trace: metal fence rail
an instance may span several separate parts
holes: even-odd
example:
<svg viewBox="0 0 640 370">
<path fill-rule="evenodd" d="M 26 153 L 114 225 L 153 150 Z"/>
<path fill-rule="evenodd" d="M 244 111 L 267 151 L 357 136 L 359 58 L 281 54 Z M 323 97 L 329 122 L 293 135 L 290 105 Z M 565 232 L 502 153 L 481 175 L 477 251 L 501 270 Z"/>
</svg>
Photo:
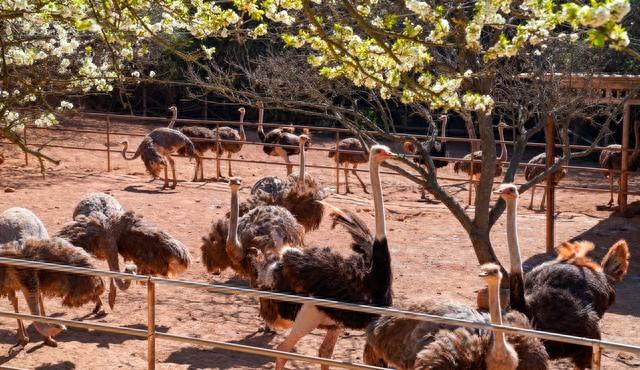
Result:
<svg viewBox="0 0 640 370">
<path fill-rule="evenodd" d="M 256 347 L 157 332 L 155 328 L 155 283 L 182 288 L 202 289 L 213 293 L 252 296 L 250 297 L 274 299 L 295 303 L 309 303 L 321 306 L 365 313 L 390 316 L 462 327 L 503 331 L 509 333 L 592 347 L 594 351 L 592 369 L 600 369 L 601 349 L 607 349 L 640 354 L 640 346 L 533 330 L 445 317 L 397 309 L 371 306 L 269 291 L 265 291 L 223 284 L 212 284 L 201 282 L 178 280 L 108 271 L 19 259 L 0 257 L 0 265 L 5 265 L 69 273 L 108 277 L 117 277 L 146 282 L 148 313 L 147 330 L 127 328 L 112 325 L 89 323 L 77 321 L 0 311 L 0 317 L 18 318 L 49 323 L 56 323 L 71 326 L 148 338 L 148 369 L 155 369 L 155 342 L 156 338 L 271 357 L 279 357 L 351 369 L 378 369 L 371 366 L 354 364 L 340 361 Z"/>
</svg>

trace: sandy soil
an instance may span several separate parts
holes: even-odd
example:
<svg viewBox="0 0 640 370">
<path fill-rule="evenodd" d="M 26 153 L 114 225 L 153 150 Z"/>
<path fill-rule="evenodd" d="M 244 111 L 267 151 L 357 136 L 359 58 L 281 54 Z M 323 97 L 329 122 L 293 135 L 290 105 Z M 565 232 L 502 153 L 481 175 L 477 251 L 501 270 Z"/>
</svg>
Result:
<svg viewBox="0 0 640 370">
<path fill-rule="evenodd" d="M 115 196 L 126 208 L 139 212 L 187 245 L 195 263 L 181 278 L 190 280 L 242 284 L 229 270 L 216 277 L 207 274 L 200 261 L 200 238 L 207 233 L 211 221 L 223 216 L 228 207 L 228 187 L 222 182 L 191 183 L 193 164 L 182 158 L 176 160 L 180 182 L 175 190 L 160 191 L 161 181 L 150 182 L 140 161 L 125 162 L 118 153 L 112 153 L 112 172 L 106 172 L 106 153 L 52 149 L 46 151 L 63 162 L 58 166 L 48 167 L 44 181 L 33 161 L 25 168 L 23 156 L 4 145 L 6 161 L 0 168 L 0 190 L 11 186 L 16 192 L 0 194 L 0 210 L 15 206 L 30 208 L 42 219 L 52 234 L 70 219 L 73 208 L 83 193 L 101 190 Z M 383 179 L 390 245 L 394 271 L 394 300 L 400 306 L 435 297 L 475 304 L 475 291 L 483 285 L 477 277 L 477 262 L 465 231 L 441 204 L 417 203 L 419 189 L 401 177 L 385 175 Z M 618 239 L 626 237 L 631 247 L 630 274 L 617 286 L 617 301 L 602 321 L 603 337 L 609 340 L 640 344 L 640 298 L 637 293 L 640 259 L 635 247 L 640 243 L 640 217 L 621 218 L 602 205 L 608 201 L 608 194 L 570 190 L 558 192 L 557 241 L 578 238 L 595 241 L 598 247 L 595 255 L 599 257 Z M 254 299 L 159 286 L 157 290 L 157 323 L 159 331 L 271 348 L 278 344 L 286 333 L 267 335 L 257 332 L 262 325 L 257 313 L 257 303 Z M 15 341 L 16 324 L 14 320 L 0 319 L 0 365 L 24 368 L 51 369 L 141 369 L 146 367 L 146 342 L 126 336 L 71 329 L 58 336 L 59 348 L 44 347 L 39 336 L 31 326 L 28 331 L 33 341 L 26 350 L 14 357 L 7 356 L 8 350 Z M 158 340 L 157 346 L 158 369 L 231 369 L 272 368 L 272 359 Z M 146 288 L 135 284 L 128 292 L 119 292 L 115 309 L 105 317 L 92 321 L 146 330 Z M 524 194 L 519 208 L 521 244 L 525 258 L 535 258 L 544 252 L 544 213 L 526 210 L 530 194 Z M 42 143 L 45 139 L 56 145 L 80 145 L 93 148 L 104 148 L 104 135 L 39 132 L 30 131 L 30 140 Z M 333 195 L 328 199 L 333 204 L 356 211 L 373 227 L 372 202 L 353 181 L 354 196 Z M 243 177 L 246 185 L 241 194 L 246 197 L 251 184 L 264 175 L 285 174 L 285 168 L 279 165 L 233 163 L 235 174 Z M 361 332 L 347 331 L 339 341 L 333 358 L 346 361 L 361 361 L 363 337 Z M 346 251 L 345 236 L 323 224 L 321 229 L 307 235 L 308 244 L 334 247 Z M 605 350 L 604 365 L 606 369 L 626 369 L 640 367 L 640 357 Z M 563 184 L 607 188 L 600 175 L 572 172 Z M 46 302 L 49 316 L 77 319 L 87 314 L 91 307 L 68 311 L 53 300 Z M 501 260 L 508 261 L 503 217 L 493 230 L 492 240 Z M 295 349 L 300 353 L 315 355 L 323 333 L 318 330 L 301 341 Z M 328 186 L 335 187 L 335 173 L 329 170 L 311 169 L 310 173 Z M 246 159 L 267 159 L 259 147 L 245 146 L 240 157 Z M 447 188 L 465 203 L 467 195 L 465 183 L 450 182 Z M 144 133 L 150 130 L 149 126 L 115 124 L 116 130 Z M 324 152 L 310 152 L 309 163 L 330 165 Z M 212 178 L 215 162 L 205 161 L 205 177 Z M 288 368 L 314 368 L 304 363 L 290 363 Z M 568 362 L 554 362 L 554 368 L 569 369 Z M 314 145 L 329 146 L 331 142 L 314 139 Z M 0 309 L 11 310 L 9 302 L 1 300 Z M 439 175 L 454 176 L 452 169 L 446 168 Z M 94 127 L 102 123 L 87 121 L 82 126 Z M 114 134 L 111 140 L 117 142 L 123 138 Z M 134 148 L 141 139 L 131 138 Z M 634 180 L 629 188 L 636 188 L 638 183 Z M 22 301 L 21 311 L 27 312 Z"/>
</svg>

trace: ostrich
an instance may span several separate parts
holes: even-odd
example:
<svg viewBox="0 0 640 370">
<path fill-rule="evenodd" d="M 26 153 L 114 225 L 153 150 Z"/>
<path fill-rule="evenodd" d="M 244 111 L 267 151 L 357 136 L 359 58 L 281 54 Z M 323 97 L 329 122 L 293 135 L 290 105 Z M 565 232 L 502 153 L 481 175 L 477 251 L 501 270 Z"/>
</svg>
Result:
<svg viewBox="0 0 640 370">
<path fill-rule="evenodd" d="M 175 171 L 175 163 L 170 154 L 180 151 L 192 158 L 196 159 L 196 164 L 201 160 L 192 141 L 186 135 L 179 131 L 169 128 L 162 127 L 155 129 L 148 134 L 139 145 L 133 157 L 129 158 L 126 155 L 128 147 L 128 141 L 120 142 L 123 146 L 122 155 L 125 160 L 134 160 L 141 156 L 147 170 L 154 178 L 158 177 L 162 168 L 164 168 L 164 180 L 163 190 L 169 187 L 167 168 L 167 161 L 171 167 L 173 179 L 173 184 L 170 188 L 175 189 L 177 182 Z M 177 110 L 173 111 L 175 117 Z"/>
<path fill-rule="evenodd" d="M 615 284 L 620 281 L 627 272 L 629 252 L 626 241 L 620 240 L 611 247 L 599 264 L 586 256 L 594 247 L 593 243 L 584 241 L 562 243 L 557 249 L 558 255 L 556 259 L 536 267 L 523 277 L 517 231 L 517 200 L 519 196 L 516 185 L 504 183 L 497 191 L 507 203 L 507 227 L 511 266 L 511 294 L 512 306 L 528 315 L 537 330 L 547 331 L 595 339 L 601 339 L 599 321 L 607 310 L 615 301 Z M 552 359 L 570 357 L 577 368 L 583 369 L 591 366 L 592 348 L 546 340 L 545 345 L 549 354 Z"/>
<path fill-rule="evenodd" d="M 57 237 L 63 238 L 84 249 L 98 259 L 106 260 L 111 271 L 119 271 L 118 253 L 126 261 L 131 261 L 135 265 L 126 265 L 124 272 L 171 277 L 177 276 L 186 270 L 192 261 L 185 246 L 180 242 L 155 226 L 143 221 L 142 217 L 130 211 L 125 211 L 115 198 L 103 193 L 89 193 L 82 198 L 74 211 L 74 220 L 68 223 L 56 233 Z M 115 278 L 111 281 L 109 297 L 109 304 L 112 309 L 115 303 L 116 291 L 115 286 L 122 290 L 128 289 L 130 281 L 124 282 L 120 279 Z"/>
<path fill-rule="evenodd" d="M 335 158 L 337 165 L 344 165 L 344 169 L 346 194 L 352 193 L 349 188 L 349 164 L 353 165 L 351 172 L 356 176 L 362 187 L 364 192 L 368 194 L 368 192 L 365 184 L 358 174 L 357 169 L 358 165 L 362 163 L 367 163 L 368 159 L 360 140 L 356 138 L 345 138 L 338 143 L 337 147 L 340 151 L 339 156 L 335 157 L 337 152 L 335 148 L 328 153 L 328 158 Z M 345 153 L 342 151 L 356 151 L 361 153 Z"/>
<path fill-rule="evenodd" d="M 176 129 L 191 139 L 201 139 L 199 140 L 193 141 L 195 151 L 199 156 L 195 158 L 196 162 L 194 177 L 192 181 L 198 181 L 198 172 L 200 172 L 200 179 L 204 182 L 203 165 L 202 156 L 209 150 L 213 151 L 216 147 L 215 136 L 212 130 L 201 126 L 183 126 Z M 175 105 L 171 105 L 168 110 L 172 112 L 172 117 L 168 126 L 168 128 L 173 129 L 177 118 L 177 109 Z M 184 156 L 188 155 L 188 146 L 181 147 L 177 153 Z"/>
<path fill-rule="evenodd" d="M 440 141 L 435 141 L 428 154 L 432 157 L 448 157 L 449 153 L 447 149 L 446 136 L 446 128 L 448 121 L 447 115 L 440 115 L 441 125 L 441 133 L 442 137 Z M 414 155 L 418 154 L 417 149 L 412 141 L 408 140 L 403 143 L 403 149 L 405 153 Z M 435 173 L 437 177 L 437 169 L 446 167 L 449 162 L 445 160 L 439 160 L 433 160 Z M 427 165 L 421 157 L 414 157 L 412 161 L 423 166 Z M 421 188 L 421 200 L 426 200 L 425 188 Z M 426 147 L 426 142 L 420 144 Z"/>
<path fill-rule="evenodd" d="M 599 158 L 599 163 L 600 167 L 607 170 L 604 176 L 609 179 L 610 195 L 610 200 L 608 204 L 610 208 L 613 204 L 613 179 L 615 175 L 615 171 L 621 171 L 622 158 L 621 145 L 615 144 L 611 144 L 601 151 Z M 632 153 L 628 158 L 628 170 L 635 171 L 638 167 L 637 161 L 640 154 L 640 121 L 635 121 L 634 133 L 635 145 Z"/>
<path fill-rule="evenodd" d="M 452 326 L 388 316 L 379 318 L 368 326 L 363 359 L 366 364 L 383 367 L 391 367 L 402 370 L 445 369 L 547 369 L 548 357 L 540 340 L 520 335 L 505 334 L 500 331 L 494 331 L 492 340 L 490 331 L 466 328 L 456 328 Z M 438 302 L 429 300 L 418 306 L 413 306 L 411 310 L 449 318 L 483 322 L 489 322 L 487 315 L 466 305 L 449 302 Z M 481 267 L 481 275 L 488 284 L 490 308 L 490 321 L 494 324 L 502 324 L 502 313 L 500 309 L 500 280 L 502 276 L 499 266 L 492 264 L 486 264 Z M 530 329 L 528 319 L 518 311 L 507 312 L 504 318 L 506 325 Z"/>
<path fill-rule="evenodd" d="M 260 141 L 264 143 L 263 150 L 267 155 L 271 156 L 282 157 L 287 165 L 287 176 L 292 173 L 293 167 L 288 156 L 297 155 L 300 153 L 299 144 L 299 136 L 295 135 L 293 127 L 283 127 L 272 130 L 265 134 L 263 126 L 264 107 L 262 102 L 258 102 L 259 113 L 258 134 Z M 281 147 L 269 145 L 268 144 L 295 146 L 295 148 L 291 147 Z M 309 130 L 305 128 L 302 132 L 306 135 L 309 135 Z M 308 141 L 306 146 L 311 145 Z"/>
<path fill-rule="evenodd" d="M 225 152 L 227 152 L 228 164 L 228 176 L 232 178 L 231 158 L 233 154 L 240 152 L 243 146 L 244 141 L 246 141 L 246 136 L 243 125 L 245 113 L 244 107 L 237 109 L 240 113 L 239 126 L 239 131 L 229 127 L 220 127 L 213 130 L 214 135 L 214 139 L 220 138 L 220 145 L 217 149 L 217 155 L 221 155 Z M 220 167 L 217 167 L 217 177 L 222 178 Z"/>
<path fill-rule="evenodd" d="M 380 163 L 398 156 L 383 145 L 374 145 L 370 151 L 370 167 L 376 224 L 375 239 L 371 236 L 363 222 L 350 212 L 337 217 L 343 219 L 354 239 L 362 241 L 351 246 L 357 252 L 347 258 L 329 248 L 284 249 L 277 261 L 258 265 L 258 284 L 261 288 L 335 299 L 348 302 L 388 306 L 392 304 L 392 280 L 391 261 L 387 242 L 382 191 L 379 174 Z M 327 333 L 319 351 L 319 356 L 327 358 L 331 356 L 336 342 L 343 328 L 364 329 L 375 315 L 350 312 L 316 306 L 312 304 L 294 305 L 269 301 L 261 306 L 261 316 L 270 324 L 282 327 L 293 325 L 288 337 L 276 348 L 281 351 L 291 351 L 298 341 L 317 327 L 327 328 Z M 276 370 L 283 370 L 286 360 L 278 357 L 276 361 Z"/>
<path fill-rule="evenodd" d="M 44 308 L 43 296 L 61 298 L 64 307 L 77 307 L 89 302 L 95 302 L 98 310 L 101 306 L 100 296 L 104 291 L 104 285 L 101 278 L 87 275 L 62 273 L 53 271 L 19 268 L 7 265 L 0 267 L 0 296 L 6 296 L 18 314 L 18 302 L 15 292 L 22 292 L 32 315 L 46 316 Z M 0 256 L 8 258 L 22 259 L 88 268 L 94 268 L 91 258 L 86 252 L 62 239 L 50 238 L 44 226 L 37 216 L 27 209 L 15 207 L 7 210 L 0 214 Z M 65 330 L 65 326 L 34 322 L 35 328 L 43 337 L 46 344 L 54 347 L 58 345 L 52 337 Z M 21 351 L 29 341 L 23 321 L 18 318 L 18 343 L 11 351 Z"/>
<path fill-rule="evenodd" d="M 313 177 L 306 173 L 306 143 L 310 141 L 309 136 L 302 134 L 299 142 L 300 152 L 300 158 L 299 172 L 291 174 L 285 179 L 272 176 L 265 177 L 257 181 L 251 189 L 252 197 L 241 205 L 241 214 L 258 205 L 277 205 L 285 208 L 290 211 L 299 223 L 308 231 L 317 230 L 322 220 L 324 212 L 324 207 L 321 200 L 325 198 L 326 194 L 319 184 Z"/>
<path fill-rule="evenodd" d="M 529 181 L 537 176 L 541 173 L 544 172 L 545 168 L 540 166 L 528 166 L 525 168 L 524 175 L 526 180 Z M 546 153 L 541 153 L 532 158 L 528 163 L 530 165 L 546 165 Z M 566 169 L 562 168 L 549 175 L 549 176 L 553 176 L 553 181 L 556 186 L 563 178 L 566 174 Z M 533 202 L 535 194 L 535 190 L 537 185 L 533 185 L 531 192 L 531 196 L 530 203 L 528 209 L 533 209 Z M 543 191 L 543 195 L 540 207 L 541 211 L 545 209 L 544 205 L 546 197 L 546 191 Z M 560 157 L 556 156 L 554 159 L 555 163 L 560 162 Z"/>
<path fill-rule="evenodd" d="M 470 175 L 477 192 L 477 182 L 480 176 L 482 168 L 482 151 L 476 151 L 466 155 L 460 160 L 459 160 L 454 163 L 454 173 L 463 172 Z M 504 128 L 508 126 L 503 122 L 498 123 L 498 129 L 501 146 L 501 151 L 500 156 L 496 158 L 496 167 L 494 177 L 498 177 L 502 175 L 502 164 L 507 158 L 507 149 L 504 140 Z M 470 161 L 473 156 L 473 172 Z M 469 189 L 470 192 L 469 197 L 469 201 L 471 198 L 471 189 Z"/>
<path fill-rule="evenodd" d="M 304 230 L 287 209 L 276 206 L 259 206 L 252 209 L 240 217 L 238 190 L 241 184 L 241 179 L 236 177 L 230 179 L 229 183 L 231 191 L 231 203 L 229 219 L 219 220 L 213 224 L 210 233 L 203 238 L 203 243 L 201 247 L 203 263 L 209 272 L 218 274 L 229 266 L 241 276 L 253 282 L 252 275 L 252 269 L 246 256 L 251 249 L 257 249 L 267 256 L 278 255 L 281 249 L 288 247 L 298 247 L 303 245 Z"/>
</svg>

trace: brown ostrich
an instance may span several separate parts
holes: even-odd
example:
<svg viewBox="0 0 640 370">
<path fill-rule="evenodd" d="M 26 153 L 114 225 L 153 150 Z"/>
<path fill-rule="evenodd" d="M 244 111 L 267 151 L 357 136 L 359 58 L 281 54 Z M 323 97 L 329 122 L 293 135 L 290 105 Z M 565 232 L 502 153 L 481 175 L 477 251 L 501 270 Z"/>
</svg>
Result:
<svg viewBox="0 0 640 370">
<path fill-rule="evenodd" d="M 241 178 L 231 178 L 229 183 L 231 191 L 231 204 L 229 217 L 217 221 L 212 225 L 211 230 L 207 236 L 203 237 L 203 243 L 201 247 L 203 263 L 209 272 L 218 274 L 228 267 L 232 268 L 237 274 L 253 283 L 252 274 L 252 269 L 246 257 L 249 250 L 256 249 L 268 256 L 277 255 L 285 247 L 299 247 L 303 245 L 304 237 L 304 230 L 287 209 L 276 206 L 259 206 L 252 209 L 240 217 L 238 192 L 241 182 Z"/>
<path fill-rule="evenodd" d="M 548 357 L 541 341 L 531 337 L 503 333 L 496 330 L 492 340 L 490 331 L 466 328 L 457 328 L 447 325 L 388 316 L 379 318 L 368 326 L 363 359 L 366 364 L 384 367 L 392 367 L 400 370 L 453 369 L 465 370 L 470 369 L 547 369 Z M 420 305 L 411 307 L 412 311 L 421 312 L 453 319 L 460 319 L 481 322 L 489 322 L 488 316 L 466 305 L 454 303 L 429 300 Z M 494 264 L 486 264 L 481 267 L 481 276 L 487 281 L 490 306 L 490 322 L 494 324 L 503 324 L 499 289 L 501 276 L 500 268 Z M 504 319 L 506 325 L 530 329 L 529 322 L 523 314 L 516 311 L 506 313 Z"/>
<path fill-rule="evenodd" d="M 192 181 L 198 181 L 198 173 L 200 173 L 200 180 L 204 181 L 203 164 L 202 158 L 208 150 L 214 151 L 217 145 L 215 141 L 215 136 L 212 130 L 202 126 L 183 126 L 176 129 L 191 139 L 197 139 L 193 143 L 195 150 L 198 155 L 195 159 L 196 163 L 194 177 Z M 173 105 L 168 108 L 172 113 L 172 118 L 167 128 L 173 129 L 177 119 L 177 107 Z M 179 155 L 187 156 L 188 154 L 187 145 L 177 150 Z"/>
<path fill-rule="evenodd" d="M 504 184 L 497 190 L 507 203 L 507 223 L 508 241 L 512 268 L 510 282 L 513 290 L 511 294 L 512 307 L 525 313 L 534 325 L 534 329 L 588 338 L 601 339 L 599 321 L 607 310 L 615 301 L 615 284 L 620 281 L 627 272 L 629 253 L 627 243 L 621 239 L 611 247 L 599 264 L 586 256 L 594 247 L 593 243 L 584 241 L 562 243 L 557 249 L 558 255 L 556 259 L 538 266 L 522 277 L 520 251 L 517 234 L 517 188 L 512 184 Z M 567 357 L 571 358 L 577 368 L 582 369 L 590 367 L 593 348 L 551 341 L 544 341 L 550 357 L 554 359 Z"/>
<path fill-rule="evenodd" d="M 537 176 L 545 170 L 545 167 L 539 166 L 528 166 L 525 168 L 524 175 L 526 180 L 529 181 Z M 546 153 L 541 153 L 532 158 L 528 163 L 530 165 L 546 165 Z M 556 186 L 566 175 L 566 168 L 561 168 L 548 176 L 553 176 L 553 181 Z M 533 185 L 531 192 L 531 196 L 530 203 L 528 209 L 533 209 L 533 202 L 535 194 L 535 190 L 537 185 Z M 541 211 L 545 209 L 546 191 L 543 191 L 543 195 L 540 207 Z M 561 158 L 556 156 L 554 159 L 555 163 L 559 162 Z"/>
<path fill-rule="evenodd" d="M 370 168 L 376 223 L 375 239 L 370 234 L 364 223 L 351 213 L 344 213 L 341 217 L 352 235 L 360 235 L 354 240 L 366 240 L 367 243 L 351 246 L 357 252 L 347 257 L 329 248 L 285 249 L 278 260 L 259 265 L 258 270 L 258 284 L 260 288 L 334 299 L 347 302 L 388 306 L 392 303 L 392 279 L 391 262 L 386 235 L 382 191 L 379 174 L 380 163 L 387 159 L 396 158 L 398 154 L 392 153 L 386 146 L 374 145 L 370 152 Z M 319 351 L 319 357 L 331 357 L 336 342 L 343 328 L 364 329 L 376 316 L 321 307 L 310 304 L 297 305 L 268 300 L 261 307 L 261 316 L 271 325 L 281 327 L 292 326 L 289 336 L 276 348 L 281 351 L 290 351 L 301 338 L 317 327 L 327 328 L 327 333 Z M 276 361 L 276 370 L 283 370 L 286 360 L 278 357 Z M 328 365 L 321 368 L 328 369 Z"/>
<path fill-rule="evenodd" d="M 333 148 L 328 154 L 328 158 L 334 158 L 338 165 L 344 165 L 345 187 L 346 189 L 345 194 L 352 193 L 349 187 L 349 164 L 353 165 L 351 172 L 356 176 L 362 187 L 364 192 L 368 194 L 368 192 L 365 184 L 358 174 L 357 171 L 358 164 L 367 163 L 368 159 L 361 142 L 356 138 L 345 138 L 340 141 L 337 146 L 340 152 L 336 158 L 336 148 Z M 346 153 L 342 151 L 356 151 L 360 153 Z"/>
<path fill-rule="evenodd" d="M 169 187 L 167 168 L 167 162 L 171 166 L 173 181 L 172 189 L 176 188 L 177 182 L 175 171 L 175 163 L 171 156 L 174 153 L 180 151 L 190 157 L 196 159 L 197 164 L 201 159 L 192 141 L 186 135 L 179 131 L 169 128 L 156 128 L 148 134 L 139 145 L 133 157 L 129 158 L 126 155 L 128 147 L 128 141 L 120 142 L 123 146 L 122 155 L 125 160 L 134 160 L 139 157 L 141 157 L 146 168 L 151 175 L 155 178 L 159 176 L 161 170 L 164 169 L 164 180 L 163 190 Z M 178 112 L 174 110 L 174 115 Z"/>
<path fill-rule="evenodd" d="M 127 265 L 124 270 L 128 273 L 139 273 L 145 275 L 158 275 L 168 277 L 178 276 L 188 268 L 191 262 L 190 256 L 185 246 L 179 241 L 155 226 L 143 221 L 142 217 L 130 211 L 119 213 L 112 209 L 123 209 L 115 199 L 103 193 L 92 193 L 85 196 L 80 202 L 74 211 L 74 220 L 64 226 L 56 235 L 69 241 L 73 244 L 82 248 L 98 259 L 106 260 L 111 271 L 119 271 L 118 254 L 122 256 L 125 262 L 130 261 L 136 266 Z M 109 303 L 112 309 L 115 303 L 116 293 L 114 283 L 122 290 L 126 290 L 131 282 L 124 282 L 119 279 L 113 279 L 110 286 Z"/>
<path fill-rule="evenodd" d="M 101 278 L 87 275 L 62 273 L 53 271 L 18 268 L 9 265 L 0 267 L 0 296 L 7 296 L 18 314 L 18 301 L 15 293 L 20 290 L 23 294 L 32 315 L 46 316 L 44 307 L 43 296 L 61 298 L 64 307 L 77 307 L 90 302 L 96 303 L 96 315 L 102 305 L 100 297 L 104 290 L 104 285 Z M 86 252 L 59 238 L 49 238 L 43 224 L 31 211 L 21 208 L 11 208 L 0 214 L 0 256 L 8 258 L 22 259 L 89 268 L 94 268 L 91 258 Z M 52 337 L 65 330 L 64 326 L 34 322 L 35 328 L 44 338 L 46 344 L 54 347 L 58 345 Z M 18 319 L 18 343 L 11 351 L 20 351 L 29 341 L 24 324 L 21 319 Z"/>
<path fill-rule="evenodd" d="M 608 146 L 600 152 L 599 163 L 600 167 L 607 170 L 604 176 L 609 179 L 610 195 L 610 200 L 608 204 L 610 208 L 613 204 L 613 183 L 616 172 L 621 170 L 622 158 L 621 145 L 615 144 Z M 640 155 L 640 121 L 635 121 L 634 134 L 635 144 L 633 152 L 628 158 L 628 170 L 632 171 L 636 171 L 638 167 L 638 158 Z"/>
<path fill-rule="evenodd" d="M 246 136 L 243 125 L 245 113 L 245 109 L 242 107 L 237 110 L 240 112 L 239 127 L 239 131 L 229 127 L 220 127 L 213 130 L 214 135 L 214 139 L 218 138 L 218 134 L 221 141 L 220 142 L 220 146 L 217 150 L 217 154 L 220 155 L 227 151 L 228 165 L 228 176 L 232 178 L 231 158 L 233 154 L 240 152 L 243 146 L 244 141 L 246 141 Z M 217 178 L 222 178 L 220 167 L 217 167 Z"/>
<path fill-rule="evenodd" d="M 435 140 L 428 154 L 432 157 L 448 157 L 449 153 L 447 147 L 446 132 L 446 128 L 448 121 L 448 115 L 440 115 L 441 125 L 441 132 L 442 138 L 439 140 Z M 412 141 L 408 140 L 403 143 L 403 149 L 405 153 L 415 155 L 419 154 L 415 145 Z M 449 162 L 445 160 L 432 159 L 437 177 L 437 169 L 446 167 Z M 422 158 L 418 156 L 413 158 L 414 163 L 416 163 L 422 166 L 426 166 L 426 164 Z M 421 188 L 421 200 L 426 200 L 425 188 Z M 427 144 L 426 142 L 422 142 L 424 148 Z"/>
<path fill-rule="evenodd" d="M 272 130 L 265 134 L 263 126 L 264 108 L 262 102 L 258 102 L 259 113 L 258 134 L 260 141 L 264 143 L 263 150 L 267 155 L 271 156 L 282 157 L 287 165 L 287 175 L 291 174 L 293 170 L 293 166 L 290 161 L 289 157 L 292 155 L 297 155 L 300 153 L 299 144 L 299 136 L 295 135 L 293 127 L 283 127 Z M 309 130 L 305 128 L 302 130 L 305 135 L 309 136 Z M 292 147 L 281 147 L 270 145 L 268 144 L 287 145 Z M 310 142 L 307 142 L 306 146 L 310 145 Z"/>
<path fill-rule="evenodd" d="M 476 151 L 466 155 L 460 160 L 456 161 L 454 164 L 454 172 L 456 173 L 463 172 L 470 176 L 477 191 L 478 183 L 482 168 L 482 151 Z M 501 151 L 500 156 L 496 158 L 495 170 L 494 177 L 498 177 L 502 175 L 502 163 L 507 160 L 507 150 L 504 138 L 504 128 L 508 126 L 503 122 L 498 123 L 498 129 L 501 146 Z M 473 156 L 473 172 L 470 161 Z M 471 189 L 469 189 L 469 199 L 471 199 Z"/>
<path fill-rule="evenodd" d="M 299 172 L 293 173 L 285 179 L 273 176 L 267 176 L 257 181 L 251 189 L 252 197 L 241 205 L 241 214 L 259 205 L 275 205 L 283 207 L 290 211 L 299 223 L 304 227 L 307 232 L 315 230 L 320 226 L 324 213 L 324 207 L 322 201 L 327 195 L 320 185 L 311 175 L 307 174 L 305 161 L 306 155 L 306 144 L 309 140 L 308 136 L 303 134 L 300 138 L 299 144 L 300 150 L 300 161 Z"/>
</svg>

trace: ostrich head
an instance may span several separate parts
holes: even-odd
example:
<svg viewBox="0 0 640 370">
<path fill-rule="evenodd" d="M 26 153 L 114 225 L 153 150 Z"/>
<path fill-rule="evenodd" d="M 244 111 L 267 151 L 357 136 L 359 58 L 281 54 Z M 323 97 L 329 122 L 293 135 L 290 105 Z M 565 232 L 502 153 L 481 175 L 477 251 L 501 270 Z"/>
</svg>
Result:
<svg viewBox="0 0 640 370">
<path fill-rule="evenodd" d="M 301 145 L 306 146 L 309 141 L 310 143 L 310 137 L 308 135 L 304 134 L 303 134 L 299 136 L 300 143 Z"/>
<path fill-rule="evenodd" d="M 513 370 L 517 368 L 519 361 L 517 353 L 511 344 L 507 343 L 504 333 L 494 330 L 494 339 L 485 361 L 489 369 L 500 370 Z M 485 280 L 489 288 L 490 304 L 491 323 L 501 325 L 502 323 L 502 318 L 500 306 L 500 297 L 499 290 L 500 282 L 502 278 L 502 274 L 498 265 L 490 263 L 481 266 L 481 271 L 479 275 Z"/>
<path fill-rule="evenodd" d="M 516 185 L 512 183 L 504 183 L 506 184 L 501 184 L 495 191 L 494 189 L 494 194 L 499 194 L 505 201 L 514 200 L 518 198 L 519 197 L 519 193 Z"/>
<path fill-rule="evenodd" d="M 171 113 L 173 113 L 177 112 L 177 107 L 175 105 L 171 105 L 168 109 Z"/>
<path fill-rule="evenodd" d="M 371 147 L 370 152 L 370 160 L 374 162 L 382 162 L 388 159 L 393 159 L 397 158 L 397 154 L 391 151 L 389 147 L 382 145 L 376 144 Z"/>
<path fill-rule="evenodd" d="M 240 114 L 240 122 L 244 122 L 243 121 L 246 111 L 244 107 L 240 107 L 238 110 L 238 111 Z"/>
<path fill-rule="evenodd" d="M 406 154 L 410 154 L 411 155 L 416 153 L 416 149 L 417 149 L 415 145 L 412 141 L 408 140 L 405 140 L 403 144 L 403 150 Z"/>
<path fill-rule="evenodd" d="M 229 180 L 229 185 L 232 191 L 237 191 L 240 187 L 242 183 L 242 178 L 238 177 L 231 177 Z"/>
</svg>

